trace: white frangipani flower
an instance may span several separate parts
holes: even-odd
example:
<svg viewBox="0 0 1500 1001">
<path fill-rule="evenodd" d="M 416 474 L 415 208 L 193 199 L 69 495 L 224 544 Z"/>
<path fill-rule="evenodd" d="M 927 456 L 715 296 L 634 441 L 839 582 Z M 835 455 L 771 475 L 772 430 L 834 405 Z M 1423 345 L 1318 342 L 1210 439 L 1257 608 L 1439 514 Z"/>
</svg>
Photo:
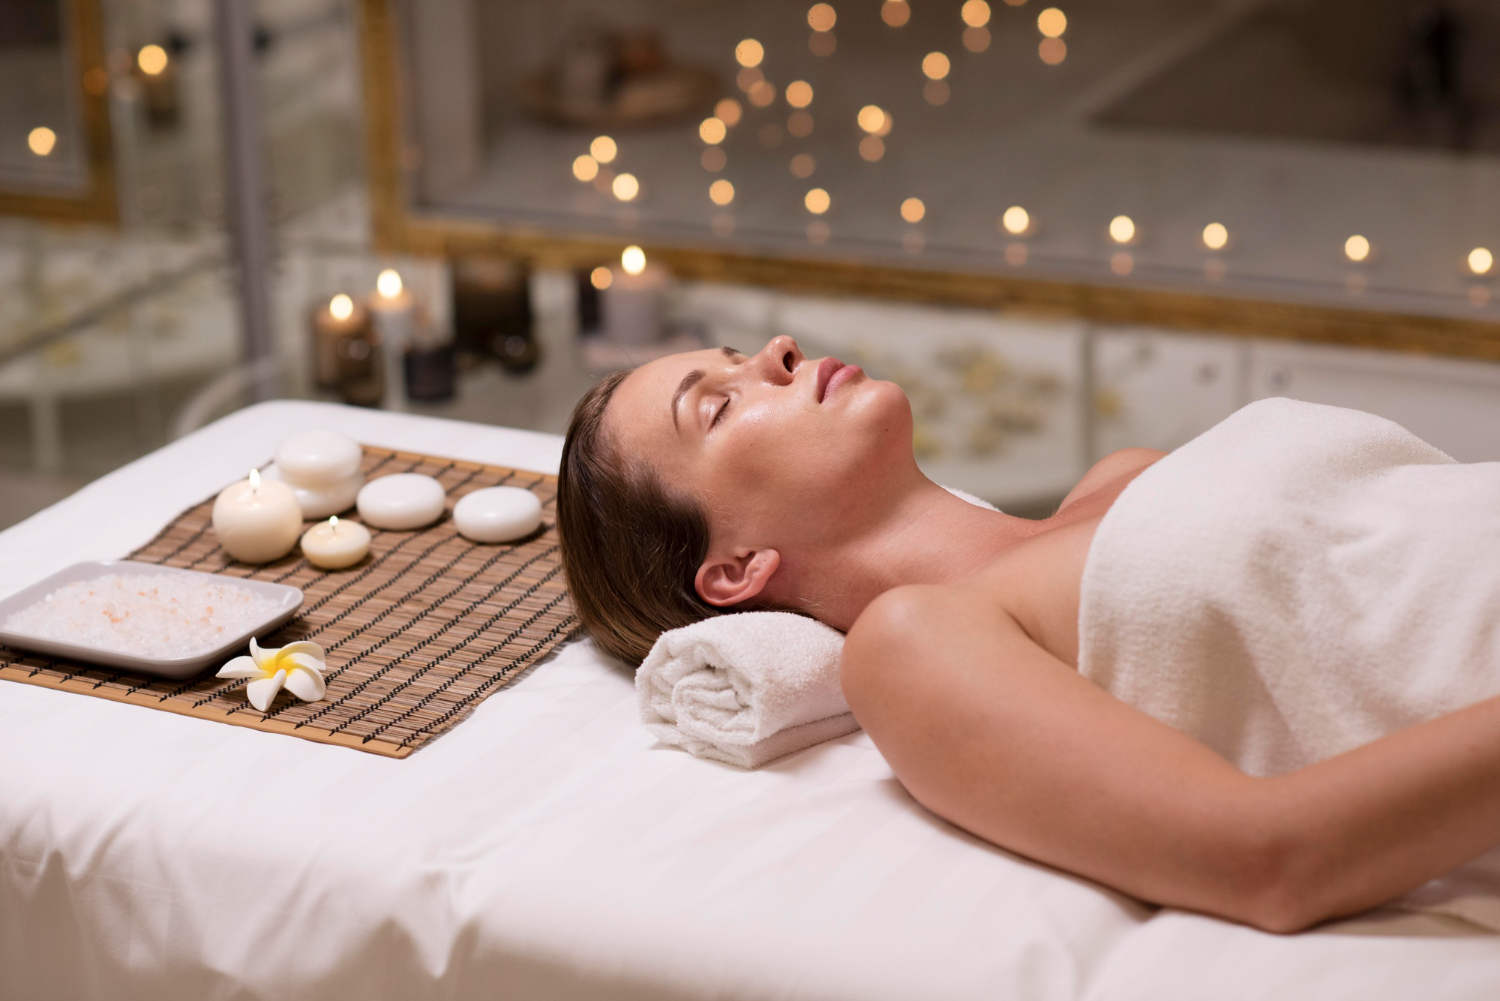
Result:
<svg viewBox="0 0 1500 1001">
<path fill-rule="evenodd" d="M 308 641 L 297 641 L 280 648 L 261 648 L 253 636 L 250 641 L 250 655 L 236 657 L 224 665 L 217 673 L 217 677 L 231 679 L 251 679 L 245 687 L 248 701 L 258 710 L 265 712 L 283 686 L 302 701 L 313 702 L 324 698 L 326 687 L 322 672 L 325 668 L 325 652 L 318 644 Z"/>
</svg>

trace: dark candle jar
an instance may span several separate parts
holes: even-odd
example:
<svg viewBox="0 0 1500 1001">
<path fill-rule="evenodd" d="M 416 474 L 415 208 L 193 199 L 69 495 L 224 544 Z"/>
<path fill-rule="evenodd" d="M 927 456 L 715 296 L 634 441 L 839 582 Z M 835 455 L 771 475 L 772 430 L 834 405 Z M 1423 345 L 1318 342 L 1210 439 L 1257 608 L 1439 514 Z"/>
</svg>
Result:
<svg viewBox="0 0 1500 1001">
<path fill-rule="evenodd" d="M 384 376 L 382 356 L 376 336 L 367 327 L 348 334 L 340 339 L 337 346 L 338 364 L 338 389 L 345 402 L 355 406 L 378 407 L 384 398 Z"/>
<path fill-rule="evenodd" d="M 404 369 L 407 397 L 414 402 L 437 402 L 454 398 L 456 386 L 455 374 L 456 370 L 454 345 L 450 342 L 438 343 L 423 343 L 419 341 L 408 348 L 404 355 Z"/>
</svg>

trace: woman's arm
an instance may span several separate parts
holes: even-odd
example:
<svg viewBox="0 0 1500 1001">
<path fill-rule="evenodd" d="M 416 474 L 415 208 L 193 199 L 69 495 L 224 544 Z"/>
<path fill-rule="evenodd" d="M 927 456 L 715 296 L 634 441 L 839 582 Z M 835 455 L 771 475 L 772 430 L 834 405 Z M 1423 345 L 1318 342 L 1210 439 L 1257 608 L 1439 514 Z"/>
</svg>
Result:
<svg viewBox="0 0 1500 1001">
<path fill-rule="evenodd" d="M 1216 914 L 1280 933 L 1373 907 L 1471 859 L 1500 842 L 1500 698 L 1436 719 L 1294 773 L 1264 780 L 1247 776 L 1207 747 L 1117 700 L 1040 647 L 989 597 L 961 587 L 910 587 L 888 592 L 871 605 L 848 634 L 842 676 L 849 704 L 914 798 L 941 816 L 998 845 L 1157 903 Z"/>
</svg>

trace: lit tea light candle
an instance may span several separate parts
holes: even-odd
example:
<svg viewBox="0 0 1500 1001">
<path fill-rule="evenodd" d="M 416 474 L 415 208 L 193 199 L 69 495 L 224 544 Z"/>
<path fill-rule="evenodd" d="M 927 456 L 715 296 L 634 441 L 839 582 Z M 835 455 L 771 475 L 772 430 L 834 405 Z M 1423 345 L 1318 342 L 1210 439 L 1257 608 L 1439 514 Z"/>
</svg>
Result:
<svg viewBox="0 0 1500 1001">
<path fill-rule="evenodd" d="M 444 511 L 446 494 L 440 483 L 433 477 L 412 473 L 401 473 L 381 477 L 366 484 L 360 491 L 357 498 L 357 509 L 364 522 L 376 528 L 395 530 L 406 530 L 424 527 L 438 520 Z"/>
<path fill-rule="evenodd" d="M 262 479 L 258 470 L 251 469 L 247 479 L 226 487 L 216 498 L 212 514 L 212 523 L 223 549 L 234 559 L 246 563 L 266 563 L 280 558 L 290 552 L 302 531 L 302 511 L 291 488 L 280 482 Z"/>
<path fill-rule="evenodd" d="M 631 245 L 622 252 L 620 266 L 609 269 L 609 282 L 601 288 L 601 308 L 602 332 L 607 339 L 622 345 L 641 345 L 659 340 L 663 330 L 662 301 L 670 281 L 666 269 L 649 261 L 642 247 Z M 728 193 L 732 196 L 732 186 Z"/>
<path fill-rule="evenodd" d="M 342 339 L 366 331 L 369 322 L 368 315 L 348 294 L 339 293 L 316 309 L 313 316 L 314 336 L 314 359 L 315 379 L 321 387 L 337 387 L 339 379 L 338 346 Z"/>
<path fill-rule="evenodd" d="M 341 522 L 337 516 L 331 516 L 328 521 L 318 523 L 301 536 L 301 550 L 311 564 L 322 569 L 342 569 L 352 566 L 365 558 L 369 551 L 371 538 L 369 531 L 360 523 L 347 521 Z"/>
<path fill-rule="evenodd" d="M 460 534 L 474 542 L 485 543 L 501 543 L 523 538 L 535 532 L 541 523 L 541 503 L 531 491 L 515 487 L 493 487 L 473 491 L 459 500 L 454 509 L 454 522 Z"/>
</svg>

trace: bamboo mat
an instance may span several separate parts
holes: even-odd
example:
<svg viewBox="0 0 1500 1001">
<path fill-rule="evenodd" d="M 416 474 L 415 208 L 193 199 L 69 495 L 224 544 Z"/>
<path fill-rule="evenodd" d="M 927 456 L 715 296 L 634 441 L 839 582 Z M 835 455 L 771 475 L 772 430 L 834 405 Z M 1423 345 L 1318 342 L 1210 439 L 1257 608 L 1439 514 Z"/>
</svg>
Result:
<svg viewBox="0 0 1500 1001">
<path fill-rule="evenodd" d="M 282 693 L 264 715 L 248 704 L 243 681 L 220 680 L 210 671 L 185 681 L 168 680 L 0 649 L 0 677 L 403 758 L 461 722 L 482 700 L 503 687 L 569 637 L 579 627 L 564 585 L 555 526 L 556 477 L 366 447 L 363 462 L 367 477 L 408 471 L 436 476 L 448 492 L 448 516 L 424 530 L 372 532 L 371 555 L 351 569 L 321 571 L 302 560 L 299 549 L 276 563 L 253 567 L 228 559 L 211 529 L 212 497 L 184 512 L 129 559 L 297 586 L 306 593 L 296 617 L 261 642 L 272 647 L 307 638 L 327 651 L 327 698 L 307 704 Z M 479 545 L 460 537 L 451 520 L 452 504 L 471 490 L 498 485 L 520 486 L 536 492 L 543 504 L 543 528 L 536 534 L 513 544 Z"/>
</svg>

